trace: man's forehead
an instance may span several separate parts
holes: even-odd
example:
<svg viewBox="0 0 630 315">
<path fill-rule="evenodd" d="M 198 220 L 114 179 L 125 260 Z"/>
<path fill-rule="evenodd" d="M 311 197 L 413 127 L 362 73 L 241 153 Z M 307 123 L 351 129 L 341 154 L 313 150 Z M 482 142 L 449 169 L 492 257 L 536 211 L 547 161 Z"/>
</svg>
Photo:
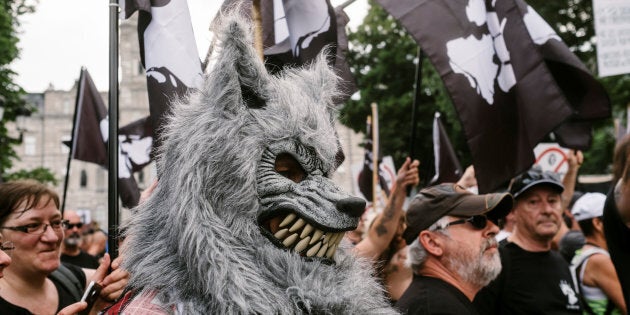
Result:
<svg viewBox="0 0 630 315">
<path fill-rule="evenodd" d="M 81 221 L 81 217 L 74 211 L 70 210 L 66 210 L 63 215 L 64 219 L 68 220 L 72 222 L 79 221 Z"/>
</svg>

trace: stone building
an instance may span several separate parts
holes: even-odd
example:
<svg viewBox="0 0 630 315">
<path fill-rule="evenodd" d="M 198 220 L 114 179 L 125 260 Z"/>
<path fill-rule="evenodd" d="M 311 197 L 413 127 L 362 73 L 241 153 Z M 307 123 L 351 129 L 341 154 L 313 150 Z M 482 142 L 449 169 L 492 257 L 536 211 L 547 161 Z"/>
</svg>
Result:
<svg viewBox="0 0 630 315">
<path fill-rule="evenodd" d="M 26 119 L 23 143 L 15 148 L 21 160 L 15 162 L 12 171 L 20 169 L 32 169 L 44 166 L 52 171 L 59 182 L 55 190 L 63 196 L 64 185 L 69 152 L 69 148 L 61 142 L 71 140 L 72 124 L 78 85 L 78 80 L 70 91 L 58 90 L 51 87 L 41 93 L 29 93 L 26 101 L 36 105 L 38 110 Z M 145 73 L 140 60 L 135 18 L 121 22 L 119 47 L 120 52 L 119 115 L 119 127 L 149 115 L 149 109 Z M 103 227 L 107 223 L 108 213 L 108 178 L 107 171 L 96 164 L 71 159 L 68 186 L 66 196 L 66 209 L 78 210 L 85 216 L 85 220 L 97 220 Z M 354 190 L 351 164 L 361 164 L 363 160 L 363 150 L 358 145 L 364 138 L 338 123 L 338 132 L 347 159 L 339 168 L 334 179 L 338 184 L 350 191 Z M 147 187 L 155 176 L 155 167 L 153 163 L 134 175 L 140 189 Z M 128 210 L 121 208 L 121 221 L 129 214 Z M 104 103 L 108 105 L 108 92 L 101 92 Z M 76 69 L 78 79 L 80 69 Z"/>
</svg>

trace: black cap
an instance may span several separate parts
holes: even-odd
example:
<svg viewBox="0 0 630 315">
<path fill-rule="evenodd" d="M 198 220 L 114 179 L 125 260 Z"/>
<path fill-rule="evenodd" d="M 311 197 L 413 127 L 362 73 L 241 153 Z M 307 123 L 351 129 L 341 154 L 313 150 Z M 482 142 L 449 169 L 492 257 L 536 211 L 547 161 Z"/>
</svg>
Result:
<svg viewBox="0 0 630 315">
<path fill-rule="evenodd" d="M 490 219 L 497 220 L 507 215 L 511 210 L 513 206 L 513 197 L 508 193 L 502 193 L 479 195 L 473 194 L 457 184 L 451 183 L 446 183 L 423 189 L 416 195 L 410 203 L 406 214 L 407 224 L 407 228 L 403 234 L 403 237 L 407 244 L 411 244 L 418 236 L 421 231 L 426 229 L 443 217 L 447 215 L 464 217 L 468 217 L 476 215 L 487 214 Z"/>
<path fill-rule="evenodd" d="M 508 189 L 515 199 L 531 188 L 541 185 L 546 185 L 561 193 L 565 191 L 558 174 L 550 171 L 543 171 L 539 165 L 534 165 L 531 169 L 515 177 L 511 182 Z"/>
</svg>

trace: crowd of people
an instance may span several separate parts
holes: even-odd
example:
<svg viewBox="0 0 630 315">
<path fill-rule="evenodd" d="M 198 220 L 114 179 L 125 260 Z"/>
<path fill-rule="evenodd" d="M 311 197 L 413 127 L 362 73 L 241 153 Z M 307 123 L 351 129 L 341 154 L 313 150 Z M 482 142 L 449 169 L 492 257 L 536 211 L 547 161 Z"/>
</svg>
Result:
<svg viewBox="0 0 630 315">
<path fill-rule="evenodd" d="M 625 194 L 630 167 L 626 167 L 609 196 L 596 192 L 574 193 L 578 198 L 565 197 L 567 186 L 573 191 L 572 183 L 563 182 L 556 173 L 545 171 L 536 166 L 513 179 L 507 192 L 480 195 L 470 191 L 470 183 L 447 183 L 425 188 L 412 198 L 405 212 L 404 203 L 408 187 L 418 185 L 418 162 L 407 159 L 399 171 L 386 207 L 366 228 L 352 248 L 353 254 L 373 261 L 374 271 L 392 304 L 404 314 L 627 314 L 628 287 L 622 287 L 618 274 L 627 276 L 628 238 L 628 198 Z M 126 284 L 128 273 L 118 267 L 120 258 L 111 263 L 107 253 L 100 257 L 88 253 L 89 248 L 99 247 L 84 241 L 84 236 L 93 234 L 75 211 L 66 210 L 62 218 L 57 194 L 45 185 L 34 181 L 26 180 L 0 184 L 0 314 L 73 314 L 87 306 L 77 298 L 90 280 L 96 280 L 104 286 L 93 313 L 104 308 L 120 296 Z M 558 250 L 569 231 L 583 236 L 567 247 L 575 249 L 569 257 L 563 256 Z M 615 217 L 617 228 L 607 233 L 605 212 Z M 615 237 L 615 252 L 610 254 L 608 237 Z M 617 150 L 625 150 L 630 142 L 629 136 Z M 357 230 L 347 233 L 349 242 Z M 503 227 L 506 237 L 501 237 L 499 225 Z M 621 257 L 614 262 L 610 255 Z"/>
</svg>

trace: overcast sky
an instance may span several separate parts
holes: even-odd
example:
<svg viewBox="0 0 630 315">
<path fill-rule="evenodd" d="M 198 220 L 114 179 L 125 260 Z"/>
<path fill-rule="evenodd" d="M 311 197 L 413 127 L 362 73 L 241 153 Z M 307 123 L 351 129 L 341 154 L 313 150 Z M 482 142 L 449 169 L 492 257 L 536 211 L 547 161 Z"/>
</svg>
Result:
<svg viewBox="0 0 630 315">
<path fill-rule="evenodd" d="M 43 92 L 51 83 L 56 89 L 69 90 L 79 76 L 81 66 L 86 66 L 99 90 L 108 90 L 108 40 L 109 0 L 47 0 L 39 2 L 35 13 L 22 16 L 19 46 L 21 50 L 20 58 L 13 63 L 11 67 L 17 74 L 16 82 L 28 92 Z M 211 36 L 208 30 L 209 24 L 222 1 L 216 0 L 188 0 L 188 3 L 200 57 L 204 57 L 210 42 Z M 346 8 L 346 13 L 351 17 L 350 27 L 359 25 L 367 11 L 367 0 L 358 0 Z M 331 0 L 334 6 L 342 3 L 346 0 Z"/>
</svg>

